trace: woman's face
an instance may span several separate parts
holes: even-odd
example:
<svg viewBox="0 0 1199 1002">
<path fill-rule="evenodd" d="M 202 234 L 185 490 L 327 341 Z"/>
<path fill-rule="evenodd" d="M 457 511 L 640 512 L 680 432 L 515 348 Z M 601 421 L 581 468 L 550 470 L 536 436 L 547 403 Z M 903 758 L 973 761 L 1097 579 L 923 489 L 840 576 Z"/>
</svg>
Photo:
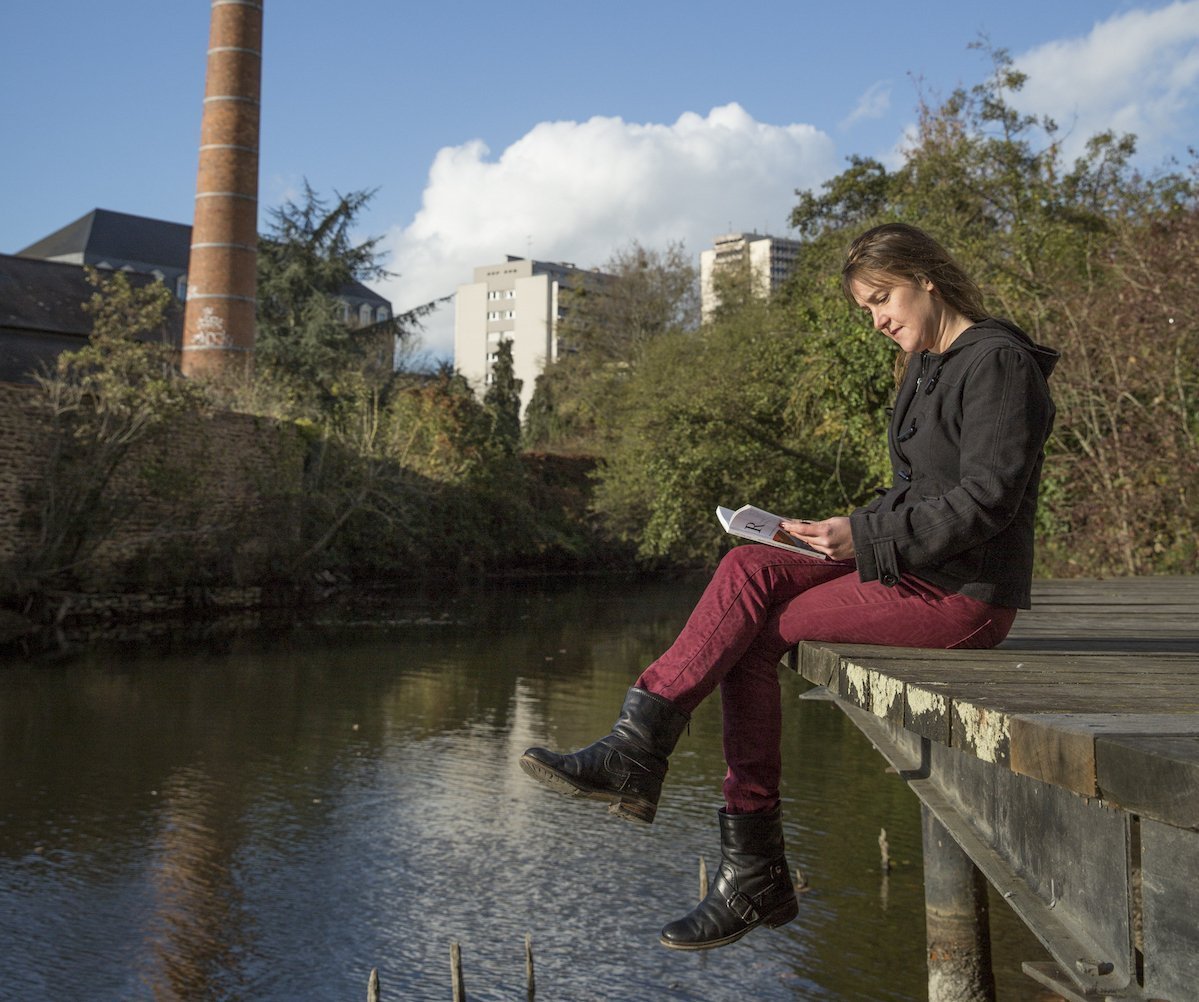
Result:
<svg viewBox="0 0 1199 1002">
<path fill-rule="evenodd" d="M 887 275 L 875 275 L 869 279 L 855 278 L 850 283 L 850 289 L 858 305 L 870 313 L 873 326 L 891 339 L 903 350 L 910 353 L 936 349 L 938 340 L 941 335 L 944 312 L 940 299 L 934 295 L 934 285 L 926 279 L 922 283 Z"/>
</svg>

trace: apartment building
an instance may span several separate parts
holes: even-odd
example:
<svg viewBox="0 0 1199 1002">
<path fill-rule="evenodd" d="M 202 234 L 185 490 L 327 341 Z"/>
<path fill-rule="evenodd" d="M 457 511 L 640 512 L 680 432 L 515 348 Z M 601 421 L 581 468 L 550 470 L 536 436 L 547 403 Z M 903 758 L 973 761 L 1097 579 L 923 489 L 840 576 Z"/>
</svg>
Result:
<svg viewBox="0 0 1199 1002">
<path fill-rule="evenodd" d="M 521 381 L 521 412 L 531 400 L 537 376 L 559 356 L 557 327 L 565 309 L 560 294 L 586 281 L 607 280 L 601 273 L 579 269 L 570 264 L 543 262 L 509 255 L 505 262 L 475 268 L 472 282 L 458 286 L 455 299 L 454 342 L 455 366 L 480 395 L 485 391 L 501 340 L 511 341 L 515 376 Z"/>
<path fill-rule="evenodd" d="M 701 308 L 703 319 L 708 320 L 719 305 L 719 297 L 715 287 L 715 274 L 743 268 L 754 293 L 760 296 L 766 296 L 785 280 L 797 261 L 802 245 L 799 241 L 754 233 L 730 233 L 715 238 L 713 248 L 702 252 L 700 256 L 701 286 Z"/>
</svg>

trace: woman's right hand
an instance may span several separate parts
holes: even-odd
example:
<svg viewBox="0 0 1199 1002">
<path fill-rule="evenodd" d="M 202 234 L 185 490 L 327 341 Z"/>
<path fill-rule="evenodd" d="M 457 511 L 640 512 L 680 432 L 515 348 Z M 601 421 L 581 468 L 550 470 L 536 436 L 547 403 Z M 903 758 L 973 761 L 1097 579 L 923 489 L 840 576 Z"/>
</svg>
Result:
<svg viewBox="0 0 1199 1002">
<path fill-rule="evenodd" d="M 847 516 L 837 516 L 819 521 L 782 519 L 780 525 L 785 531 L 802 539 L 815 549 L 836 560 L 845 560 L 853 558 L 855 554 L 850 521 Z"/>
</svg>

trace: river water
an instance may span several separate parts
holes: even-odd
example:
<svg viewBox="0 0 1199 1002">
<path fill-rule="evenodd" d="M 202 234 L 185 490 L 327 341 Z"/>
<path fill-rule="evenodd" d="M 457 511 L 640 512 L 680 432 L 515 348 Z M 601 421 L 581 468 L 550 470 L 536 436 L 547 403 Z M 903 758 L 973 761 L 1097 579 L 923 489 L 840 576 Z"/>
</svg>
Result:
<svg viewBox="0 0 1199 1002">
<path fill-rule="evenodd" d="M 106 644 L 76 658 L 0 665 L 0 998 L 344 1000 L 365 998 L 369 971 L 378 968 L 383 1000 L 449 1000 L 451 942 L 460 944 L 465 984 L 470 1000 L 526 999 L 525 936 L 532 935 L 538 1000 L 916 1000 L 926 998 L 918 801 L 832 704 L 797 699 L 807 684 L 785 672 L 784 807 L 789 860 L 809 881 L 798 920 L 779 930 L 760 929 L 724 950 L 680 954 L 658 946 L 658 930 L 694 906 L 701 854 L 714 878 L 718 858 L 716 818 L 722 774 L 718 697 L 701 706 L 674 757 L 656 823 L 640 827 L 608 816 L 602 805 L 559 798 L 524 777 L 516 758 L 531 743 L 574 749 L 607 732 L 632 679 L 673 638 L 703 584 L 701 578 L 648 581 L 595 580 L 495 586 L 469 594 L 429 596 L 328 615 L 322 622 L 236 632 L 183 630 L 153 642 Z M 1035 941 L 999 901 L 991 921 L 1001 1000 L 1037 998 L 1019 962 L 1044 957 Z M 893 869 L 880 872 L 879 830 L 886 829 Z"/>
</svg>

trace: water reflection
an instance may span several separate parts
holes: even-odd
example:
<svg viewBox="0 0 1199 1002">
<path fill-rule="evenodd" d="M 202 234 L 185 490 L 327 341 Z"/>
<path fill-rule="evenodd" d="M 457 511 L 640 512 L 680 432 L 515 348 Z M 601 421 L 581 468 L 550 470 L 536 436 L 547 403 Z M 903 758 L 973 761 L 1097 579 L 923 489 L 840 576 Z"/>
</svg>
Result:
<svg viewBox="0 0 1199 1002">
<path fill-rule="evenodd" d="M 650 829 L 619 822 L 596 805 L 565 802 L 528 781 L 515 762 L 529 744 L 578 747 L 609 728 L 631 679 L 674 637 L 701 581 L 510 587 L 417 607 L 392 605 L 311 627 L 217 638 L 200 650 L 176 642 L 156 651 L 109 649 L 65 665 L 8 665 L 0 678 L 0 999 L 50 996 L 67 984 L 95 999 L 336 999 L 362 997 L 370 967 L 379 967 L 385 999 L 443 999 L 449 994 L 449 943 L 461 942 L 469 996 L 478 1000 L 524 997 L 524 934 L 534 936 L 539 996 L 548 999 L 919 999 L 925 997 L 918 807 L 911 794 L 833 706 L 807 701 L 788 706 L 784 739 L 786 832 L 791 860 L 811 882 L 796 922 L 712 953 L 678 954 L 657 946 L 658 929 L 695 903 L 700 854 L 714 871 L 719 849 L 715 815 L 723 772 L 718 705 L 701 706 L 674 756 L 657 822 Z M 1018 961 L 1040 955 L 1011 919 L 996 924 L 1002 998 L 1028 998 Z M 877 835 L 886 827 L 894 869 L 881 873 Z"/>
</svg>

